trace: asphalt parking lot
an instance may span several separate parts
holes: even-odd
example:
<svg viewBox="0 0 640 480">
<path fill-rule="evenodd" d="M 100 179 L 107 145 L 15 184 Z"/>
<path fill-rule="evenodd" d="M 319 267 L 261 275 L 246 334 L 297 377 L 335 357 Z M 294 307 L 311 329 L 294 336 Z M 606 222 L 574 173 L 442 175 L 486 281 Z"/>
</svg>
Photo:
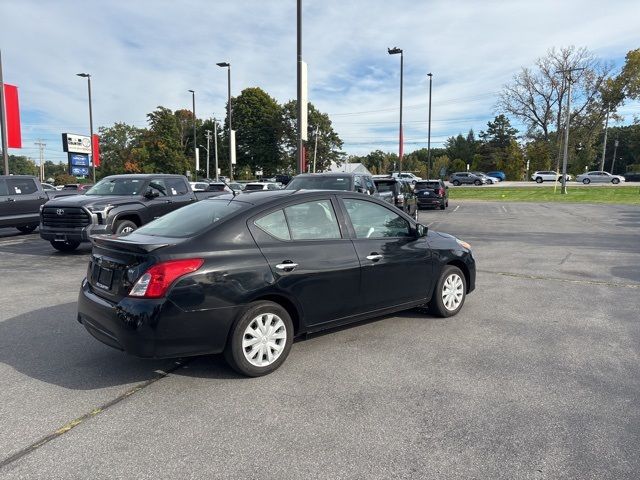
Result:
<svg viewBox="0 0 640 480">
<path fill-rule="evenodd" d="M 75 302 L 90 250 L 85 245 L 71 255 L 56 252 L 36 234 L 19 235 L 6 228 L 0 231 L 0 478 L 428 478 L 635 479 L 640 477 L 640 289 L 640 209 L 636 206 L 465 202 L 451 202 L 447 211 L 421 211 L 421 223 L 471 242 L 478 265 L 477 287 L 458 316 L 441 320 L 416 309 L 296 342 L 285 365 L 269 376 L 249 380 L 235 375 L 220 356 L 157 361 L 135 359 L 96 342 L 75 319 Z"/>
</svg>

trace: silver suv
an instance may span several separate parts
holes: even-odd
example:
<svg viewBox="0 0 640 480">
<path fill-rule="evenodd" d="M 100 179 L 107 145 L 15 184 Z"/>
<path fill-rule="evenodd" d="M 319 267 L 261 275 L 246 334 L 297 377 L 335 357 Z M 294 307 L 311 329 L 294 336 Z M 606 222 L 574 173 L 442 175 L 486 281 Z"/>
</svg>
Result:
<svg viewBox="0 0 640 480">
<path fill-rule="evenodd" d="M 454 186 L 458 186 L 462 184 L 466 184 L 481 185 L 486 184 L 487 181 L 486 178 L 469 172 L 457 172 L 450 175 L 450 179 L 449 180 Z"/>
</svg>

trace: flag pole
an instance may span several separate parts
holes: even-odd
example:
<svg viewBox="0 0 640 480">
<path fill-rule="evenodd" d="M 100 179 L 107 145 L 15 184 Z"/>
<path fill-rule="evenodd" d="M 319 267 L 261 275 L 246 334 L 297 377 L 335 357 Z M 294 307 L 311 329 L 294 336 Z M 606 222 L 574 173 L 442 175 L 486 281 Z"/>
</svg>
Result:
<svg viewBox="0 0 640 480">
<path fill-rule="evenodd" d="M 2 60 L 1 49 L 0 52 L 0 123 L 2 150 L 4 166 L 4 174 L 7 175 L 9 174 L 9 167 L 7 134 L 6 119 L 5 100 L 3 76 L 2 64 Z"/>
</svg>

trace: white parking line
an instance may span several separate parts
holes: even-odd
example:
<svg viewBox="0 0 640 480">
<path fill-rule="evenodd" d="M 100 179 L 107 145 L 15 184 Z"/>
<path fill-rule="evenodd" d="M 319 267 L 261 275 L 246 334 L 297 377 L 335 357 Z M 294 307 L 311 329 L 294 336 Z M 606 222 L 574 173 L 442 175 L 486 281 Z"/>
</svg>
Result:
<svg viewBox="0 0 640 480">
<path fill-rule="evenodd" d="M 501 207 L 504 212 L 507 213 L 507 210 L 505 206 L 503 204 Z"/>
<path fill-rule="evenodd" d="M 457 205 L 453 211 L 452 213 L 456 211 L 460 208 L 460 205 Z"/>
</svg>

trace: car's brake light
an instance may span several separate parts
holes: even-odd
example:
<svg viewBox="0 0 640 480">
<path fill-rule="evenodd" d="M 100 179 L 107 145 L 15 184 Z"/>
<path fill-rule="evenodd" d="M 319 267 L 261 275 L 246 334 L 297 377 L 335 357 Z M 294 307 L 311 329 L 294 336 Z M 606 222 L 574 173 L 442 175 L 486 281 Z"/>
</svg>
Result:
<svg viewBox="0 0 640 480">
<path fill-rule="evenodd" d="M 204 260 L 199 258 L 168 261 L 156 264 L 149 268 L 136 282 L 130 292 L 128 296 L 150 298 L 159 298 L 164 296 L 172 284 L 179 278 L 187 274 L 197 270 L 203 265 Z"/>
</svg>

